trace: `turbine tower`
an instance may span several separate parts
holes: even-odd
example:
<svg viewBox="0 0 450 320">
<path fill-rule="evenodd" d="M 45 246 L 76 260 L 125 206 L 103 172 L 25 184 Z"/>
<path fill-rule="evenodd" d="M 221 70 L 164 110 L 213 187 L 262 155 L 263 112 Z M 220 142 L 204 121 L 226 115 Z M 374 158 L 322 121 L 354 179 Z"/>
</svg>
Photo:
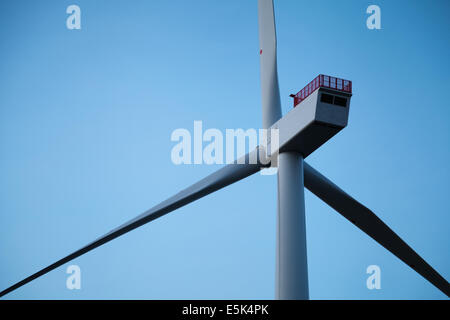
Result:
<svg viewBox="0 0 450 320">
<path fill-rule="evenodd" d="M 276 265 L 275 294 L 278 299 L 309 299 L 306 242 L 305 210 L 304 195 L 303 158 L 302 154 L 296 151 L 287 151 L 279 154 L 278 159 L 278 190 L 276 252 Z M 258 0 L 258 15 L 260 50 L 260 56 L 263 128 L 268 129 L 282 117 L 277 68 L 277 44 L 273 0 Z"/>
<path fill-rule="evenodd" d="M 322 200 L 421 275 L 450 298 L 450 284 L 370 210 L 349 195 L 303 160 L 347 125 L 351 94 L 351 81 L 320 75 L 294 96 L 294 108 L 282 117 L 277 71 L 276 38 L 273 0 L 258 0 L 258 14 L 260 50 L 263 129 L 279 129 L 279 145 L 271 150 L 264 161 L 259 158 L 261 149 L 267 153 L 264 146 L 260 146 L 242 158 L 220 169 L 131 220 L 112 230 L 91 243 L 46 267 L 0 292 L 1 297 L 66 263 L 130 231 L 218 190 L 245 178 L 269 166 L 278 166 L 278 193 L 276 275 L 276 284 L 275 295 L 277 299 L 309 299 L 306 242 L 304 186 Z M 250 159 L 259 159 L 255 164 Z"/>
</svg>

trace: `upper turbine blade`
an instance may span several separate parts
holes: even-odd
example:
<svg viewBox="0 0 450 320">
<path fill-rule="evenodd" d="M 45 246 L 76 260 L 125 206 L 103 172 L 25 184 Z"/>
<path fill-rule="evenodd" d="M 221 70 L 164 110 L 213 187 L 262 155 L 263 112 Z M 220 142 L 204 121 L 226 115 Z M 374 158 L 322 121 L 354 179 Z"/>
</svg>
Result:
<svg viewBox="0 0 450 320">
<path fill-rule="evenodd" d="M 450 286 L 448 282 L 423 259 L 379 218 L 370 210 L 350 196 L 320 173 L 305 162 L 304 167 L 304 177 L 305 187 L 333 208 L 347 219 L 400 259 L 430 282 L 445 294 L 450 297 Z"/>
<path fill-rule="evenodd" d="M 253 174 L 259 171 L 262 166 L 259 162 L 252 165 L 253 159 L 258 159 L 259 153 L 258 148 L 237 161 L 226 166 L 164 201 L 133 219 L 104 235 L 93 242 L 61 259 L 6 289 L 0 292 L 0 297 L 5 295 L 39 277 L 68 262 L 110 241 L 124 234 L 183 206 L 188 204 L 205 196 Z"/>
<path fill-rule="evenodd" d="M 275 24 L 273 0 L 258 0 L 258 19 L 259 31 L 260 53 L 260 72 L 261 80 L 262 102 L 262 108 L 263 128 L 267 129 L 274 123 L 281 118 L 281 107 L 277 69 L 277 49 Z"/>
</svg>

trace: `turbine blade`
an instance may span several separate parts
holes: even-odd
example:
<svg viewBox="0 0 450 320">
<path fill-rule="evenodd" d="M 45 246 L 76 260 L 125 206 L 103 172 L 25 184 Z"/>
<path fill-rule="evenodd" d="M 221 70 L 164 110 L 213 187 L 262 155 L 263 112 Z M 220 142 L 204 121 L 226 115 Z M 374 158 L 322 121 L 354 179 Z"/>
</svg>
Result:
<svg viewBox="0 0 450 320">
<path fill-rule="evenodd" d="M 304 167 L 305 172 L 304 177 L 305 187 L 359 228 L 413 269 L 434 285 L 445 294 L 450 297 L 450 287 L 449 283 L 392 230 L 369 209 L 357 201 L 320 173 L 305 162 Z"/>
<path fill-rule="evenodd" d="M 93 242 L 61 259 L 6 289 L 0 292 L 0 297 L 5 295 L 39 277 L 72 260 L 114 239 L 128 232 L 162 216 L 218 190 L 249 176 L 259 171 L 262 166 L 259 161 L 253 165 L 249 160 L 258 159 L 259 153 L 258 148 L 231 164 L 229 164 L 196 183 L 157 205 L 133 219 L 112 230 Z"/>
<path fill-rule="evenodd" d="M 258 19 L 259 31 L 260 53 L 260 74 L 261 80 L 262 102 L 263 129 L 267 129 L 274 123 L 281 118 L 281 106 L 278 79 L 277 70 L 277 49 L 275 23 L 274 13 L 273 0 L 258 0 Z"/>
</svg>

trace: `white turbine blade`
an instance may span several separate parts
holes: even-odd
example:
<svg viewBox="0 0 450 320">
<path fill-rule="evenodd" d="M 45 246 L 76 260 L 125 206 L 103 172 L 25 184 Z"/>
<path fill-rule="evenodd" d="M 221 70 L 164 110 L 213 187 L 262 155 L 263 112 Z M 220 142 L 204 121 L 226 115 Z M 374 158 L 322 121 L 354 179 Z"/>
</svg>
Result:
<svg viewBox="0 0 450 320">
<path fill-rule="evenodd" d="M 273 0 L 258 0 L 258 19 L 259 31 L 260 53 L 260 69 L 261 79 L 262 101 L 262 108 L 263 128 L 267 129 L 274 123 L 281 118 L 281 107 L 277 69 L 277 49 L 275 23 L 274 15 Z"/>
<path fill-rule="evenodd" d="M 133 219 L 104 235 L 93 242 L 61 259 L 45 268 L 4 290 L 0 292 L 0 297 L 5 295 L 39 277 L 72 260 L 114 239 L 122 235 L 147 223 L 205 196 L 253 174 L 259 171 L 263 165 L 258 162 L 257 164 L 250 164 L 253 159 L 257 159 L 259 149 L 255 149 L 254 151 L 244 156 L 245 161 L 241 161 L 237 160 L 232 164 L 226 166 L 164 201 Z"/>
<path fill-rule="evenodd" d="M 380 219 L 369 209 L 357 201 L 320 173 L 305 162 L 304 167 L 304 179 L 305 187 L 359 228 L 421 275 L 450 298 L 450 286 L 448 282 L 422 258 L 406 243 Z"/>
</svg>

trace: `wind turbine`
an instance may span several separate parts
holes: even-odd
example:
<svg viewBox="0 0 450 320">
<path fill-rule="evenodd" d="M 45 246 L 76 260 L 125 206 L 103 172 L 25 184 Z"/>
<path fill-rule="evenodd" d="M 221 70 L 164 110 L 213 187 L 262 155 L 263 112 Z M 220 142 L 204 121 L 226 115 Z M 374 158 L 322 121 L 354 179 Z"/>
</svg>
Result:
<svg viewBox="0 0 450 320">
<path fill-rule="evenodd" d="M 307 94 L 295 95 L 296 99 L 304 100 L 301 105 L 282 117 L 277 70 L 276 37 L 273 0 L 258 0 L 258 14 L 260 49 L 262 104 L 263 128 L 275 128 L 280 130 L 280 143 L 278 148 L 269 152 L 265 161 L 258 159 L 257 163 L 251 163 L 250 159 L 260 154 L 261 146 L 233 163 L 226 166 L 118 227 L 89 244 L 0 292 L 1 297 L 64 264 L 128 232 L 179 208 L 251 175 L 270 165 L 278 167 L 278 194 L 276 276 L 276 299 L 309 299 L 308 284 L 304 194 L 305 187 L 421 275 L 450 298 L 450 284 L 370 210 L 349 195 L 311 166 L 304 162 L 304 158 L 347 125 L 349 105 L 351 94 L 326 84 L 322 75 L 309 84 L 314 90 L 307 86 Z M 347 99 L 345 105 L 338 107 L 321 100 L 328 94 Z"/>
</svg>

